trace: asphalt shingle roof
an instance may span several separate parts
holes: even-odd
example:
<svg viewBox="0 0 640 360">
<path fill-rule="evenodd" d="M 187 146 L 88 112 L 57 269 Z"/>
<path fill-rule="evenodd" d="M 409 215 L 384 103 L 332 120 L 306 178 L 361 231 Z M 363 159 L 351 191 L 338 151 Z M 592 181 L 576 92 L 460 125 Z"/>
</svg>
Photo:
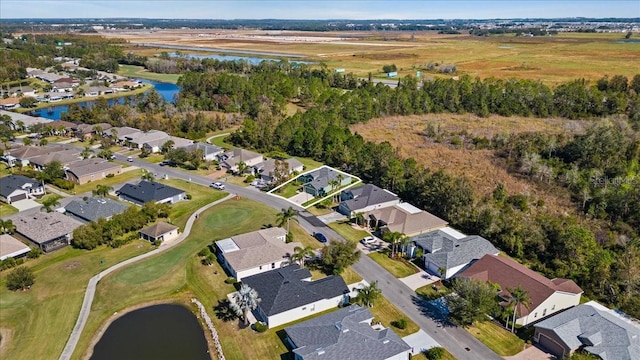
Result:
<svg viewBox="0 0 640 360">
<path fill-rule="evenodd" d="M 72 233 L 78 227 L 82 225 L 82 223 L 70 217 L 54 211 L 50 213 L 38 212 L 27 215 L 20 215 L 13 218 L 13 222 L 16 227 L 16 232 L 28 238 L 34 242 L 40 244 L 63 236 Z"/>
<path fill-rule="evenodd" d="M 140 233 L 156 238 L 167 233 L 176 229 L 179 227 L 163 222 L 159 222 L 155 224 L 144 229 L 140 230 Z"/>
<path fill-rule="evenodd" d="M 574 350 L 585 345 L 584 350 L 600 357 L 604 360 L 633 360 L 640 359 L 640 324 L 631 321 L 594 301 L 590 301 L 570 309 L 537 323 L 534 327 L 553 331 L 570 349 Z"/>
<path fill-rule="evenodd" d="M 103 159 L 94 158 L 76 161 L 68 165 L 67 171 L 74 174 L 76 177 L 80 177 L 92 174 L 100 173 L 108 170 L 119 169 L 123 167 L 121 165 L 116 163 L 107 161 Z"/>
<path fill-rule="evenodd" d="M 301 269 L 296 263 L 288 266 L 241 279 L 243 283 L 256 290 L 261 300 L 260 307 L 265 314 L 269 316 L 277 314 L 325 299 L 330 299 L 348 293 L 349 289 L 343 279 L 339 276 L 330 276 L 314 281 L 307 281 L 311 278 L 311 274 L 308 269 Z"/>
<path fill-rule="evenodd" d="M 143 203 L 151 201 L 160 201 L 184 193 L 185 191 L 166 185 L 160 183 L 143 180 L 138 185 L 130 184 L 125 184 L 118 192 L 118 194 L 123 195 Z"/>
<path fill-rule="evenodd" d="M 429 261 L 443 268 L 448 269 L 461 265 L 469 263 L 473 260 L 478 259 L 487 254 L 498 254 L 499 252 L 488 240 L 476 235 L 465 237 L 461 239 L 457 239 L 450 235 L 440 230 L 436 230 L 431 232 L 414 236 L 410 240 L 415 242 L 419 246 L 429 252 L 425 256 L 425 260 Z"/>
<path fill-rule="evenodd" d="M 65 211 L 79 218 L 89 221 L 95 221 L 100 218 L 104 218 L 106 219 L 123 212 L 128 208 L 128 206 L 108 198 L 96 198 L 92 197 L 85 200 L 74 200 L 65 206 Z"/>
<path fill-rule="evenodd" d="M 232 250 L 223 250 L 226 261 L 237 272 L 280 261 L 294 253 L 295 247 L 302 246 L 300 242 L 285 243 L 286 230 L 279 227 L 274 227 L 234 236 L 231 238 L 218 241 L 216 243 L 221 249 L 225 249 L 224 246 L 228 241 L 232 241 L 235 246 Z"/>
<path fill-rule="evenodd" d="M 312 176 L 313 180 L 304 185 L 309 185 L 313 186 L 317 190 L 326 188 L 332 180 L 337 180 L 338 176 L 340 173 L 328 167 L 321 167 L 321 168 L 310 173 L 306 174 L 306 176 Z"/>
<path fill-rule="evenodd" d="M 350 211 L 355 211 L 370 206 L 384 203 L 396 200 L 400 201 L 398 196 L 386 190 L 372 184 L 367 184 L 362 186 L 342 191 L 352 199 L 342 201 L 346 205 Z"/>
<path fill-rule="evenodd" d="M 319 317 L 285 328 L 285 332 L 295 345 L 294 353 L 302 359 L 307 360 L 383 360 L 410 350 L 409 346 L 396 334 L 388 328 L 380 330 L 373 329 L 370 323 L 373 318 L 370 310 L 353 305 Z"/>
<path fill-rule="evenodd" d="M 21 175 L 10 175 L 5 177 L 0 178 L 0 195 L 5 198 L 13 192 L 18 189 L 23 189 L 23 186 L 30 184 L 32 188 L 36 188 L 41 186 L 37 181 L 28 177 Z"/>
</svg>

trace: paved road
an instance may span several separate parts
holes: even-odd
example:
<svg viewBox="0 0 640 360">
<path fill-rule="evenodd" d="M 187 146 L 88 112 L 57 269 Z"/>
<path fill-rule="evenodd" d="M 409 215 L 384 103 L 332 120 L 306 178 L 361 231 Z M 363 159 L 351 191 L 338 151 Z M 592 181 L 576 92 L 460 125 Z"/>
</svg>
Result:
<svg viewBox="0 0 640 360">
<path fill-rule="evenodd" d="M 232 198 L 233 196 L 229 195 L 224 198 L 206 205 L 199 209 L 190 216 L 183 232 L 178 239 L 163 244 L 156 249 L 114 265 L 91 278 L 87 287 L 80 312 L 76 323 L 59 359 L 62 360 L 69 360 L 74 352 L 87 320 L 90 312 L 93 299 L 95 295 L 96 287 L 101 278 L 123 267 L 165 251 L 175 246 L 187 238 L 190 233 L 193 224 L 195 220 L 195 214 L 203 211 L 222 202 Z"/>
</svg>

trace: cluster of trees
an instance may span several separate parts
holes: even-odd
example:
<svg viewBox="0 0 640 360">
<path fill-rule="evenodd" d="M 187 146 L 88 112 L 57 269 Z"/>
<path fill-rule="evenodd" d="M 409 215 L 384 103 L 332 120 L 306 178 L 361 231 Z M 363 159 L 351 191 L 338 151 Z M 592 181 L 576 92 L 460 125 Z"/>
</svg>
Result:
<svg viewBox="0 0 640 360">
<path fill-rule="evenodd" d="M 138 238 L 137 232 L 129 235 L 131 236 L 125 236 L 128 232 L 136 231 L 140 229 L 150 222 L 154 221 L 158 218 L 164 218 L 169 217 L 170 205 L 166 204 L 157 204 L 149 202 L 144 204 L 142 208 L 134 207 L 130 207 L 122 213 L 114 215 L 109 221 L 102 218 L 76 228 L 73 233 L 72 246 L 83 249 L 91 250 L 102 244 L 106 244 L 113 247 L 119 247 L 134 239 Z"/>
<path fill-rule="evenodd" d="M 401 79 L 398 89 L 362 82 L 347 92 L 331 87 L 322 70 L 310 72 L 303 67 L 287 70 L 286 76 L 268 75 L 256 72 L 241 77 L 233 74 L 201 73 L 184 74 L 181 81 L 183 88 L 181 99 L 206 108 L 213 106 L 219 110 L 247 112 L 250 116 L 230 138 L 236 145 L 264 151 L 282 151 L 291 155 L 310 157 L 359 176 L 365 181 L 390 189 L 417 206 L 448 220 L 452 225 L 470 233 L 476 233 L 493 240 L 500 248 L 550 277 L 570 277 L 585 289 L 587 295 L 618 306 L 633 314 L 640 313 L 640 304 L 634 300 L 640 292 L 638 282 L 630 279 L 640 268 L 640 257 L 625 262 L 619 259 L 630 250 L 628 245 L 620 246 L 620 239 L 635 239 L 638 235 L 629 224 L 620 222 L 621 218 L 634 220 L 638 202 L 630 194 L 635 190 L 624 186 L 616 196 L 608 191 L 605 205 L 610 208 L 609 226 L 596 237 L 595 228 L 572 216 L 550 216 L 544 209 L 544 204 L 526 195 L 509 195 L 499 187 L 491 198 L 478 198 L 465 177 L 453 177 L 442 171 L 431 171 L 418 165 L 414 159 L 401 158 L 389 143 L 374 144 L 347 130 L 349 124 L 368 120 L 376 116 L 414 114 L 430 112 L 472 112 L 485 116 L 490 114 L 536 116 L 594 117 L 614 113 L 627 114 L 632 126 L 640 120 L 639 75 L 630 80 L 618 76 L 601 82 L 600 86 L 591 86 L 585 81 L 571 81 L 552 89 L 539 82 L 526 80 L 475 80 L 463 76 L 459 81 L 443 79 L 426 82 L 421 89 L 412 78 Z M 606 167 L 620 167 L 625 175 L 637 165 L 637 143 L 620 141 L 617 134 L 598 145 L 597 136 L 602 130 L 593 130 L 586 143 L 580 136 L 572 143 L 582 150 L 571 150 L 570 154 L 584 154 L 575 160 L 567 159 L 565 167 L 574 162 L 579 168 L 597 160 Z M 515 151 L 516 137 L 485 140 L 488 145 L 511 152 L 511 157 L 519 160 L 520 152 Z M 284 117 L 274 104 L 295 100 L 306 105 L 306 112 Z M 545 164 L 549 148 L 540 149 L 540 163 L 549 166 L 560 163 L 552 158 Z M 259 94 L 263 107 L 255 105 L 256 97 L 246 98 L 250 93 Z M 216 103 L 215 95 L 226 96 L 228 103 Z M 608 246 L 602 238 L 615 239 L 616 246 Z M 619 153 L 626 162 L 622 166 L 614 160 Z M 206 100 L 204 94 L 216 94 Z M 295 91 L 290 91 L 292 84 L 296 84 Z M 588 143 L 596 147 L 582 147 Z M 609 147 L 597 148 L 606 143 Z"/>
<path fill-rule="evenodd" d="M 165 144 L 162 148 L 162 152 L 164 155 L 165 160 L 171 161 L 175 165 L 189 169 L 195 170 L 200 168 L 200 167 L 204 162 L 204 151 L 198 148 L 193 151 L 188 151 L 184 148 L 172 148 L 171 145 Z"/>
</svg>

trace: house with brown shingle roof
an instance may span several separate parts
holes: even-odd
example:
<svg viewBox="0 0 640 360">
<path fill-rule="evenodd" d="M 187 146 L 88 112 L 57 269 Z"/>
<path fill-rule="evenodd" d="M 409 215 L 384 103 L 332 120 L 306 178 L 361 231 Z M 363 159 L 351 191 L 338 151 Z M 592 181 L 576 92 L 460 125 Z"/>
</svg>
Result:
<svg viewBox="0 0 640 360">
<path fill-rule="evenodd" d="M 487 254 L 475 262 L 456 277 L 473 279 L 481 281 L 487 281 L 500 287 L 499 296 L 504 300 L 500 305 L 507 306 L 511 298 L 508 290 L 519 286 L 526 291 L 531 299 L 529 307 L 519 304 L 517 308 L 517 317 L 516 324 L 524 326 L 538 321 L 562 310 L 578 305 L 583 291 L 576 283 L 569 279 L 549 279 L 542 275 L 507 257 L 492 255 Z"/>
<path fill-rule="evenodd" d="M 175 239 L 179 236 L 179 232 L 178 227 L 164 222 L 159 222 L 144 229 L 140 230 L 140 235 L 142 239 L 150 241 L 150 242 L 161 241 L 163 242 L 168 241 Z"/>
<path fill-rule="evenodd" d="M 275 269 L 279 268 L 288 262 L 290 257 L 294 252 L 295 247 L 302 246 L 299 242 L 286 243 L 286 230 L 279 227 L 273 227 L 235 236 L 214 242 L 219 251 L 217 252 L 221 263 L 231 276 L 235 278 L 239 281 L 243 278 Z"/>
<path fill-rule="evenodd" d="M 74 230 L 83 224 L 79 221 L 55 211 L 50 213 L 38 212 L 26 215 L 20 215 L 12 219 L 16 229 L 16 233 L 40 247 L 42 251 L 49 252 L 63 247 L 69 245 L 72 239 Z"/>
<path fill-rule="evenodd" d="M 364 214 L 365 219 L 369 220 L 370 227 L 379 229 L 380 233 L 393 232 L 398 232 L 410 237 L 440 229 L 445 227 L 448 223 L 434 215 L 419 209 L 408 203 L 393 204 L 395 205 L 369 211 Z"/>
<path fill-rule="evenodd" d="M 99 158 L 92 158 L 77 161 L 68 165 L 66 172 L 67 179 L 77 184 L 84 184 L 88 182 L 102 179 L 110 175 L 119 175 L 122 171 L 122 166 L 116 163 L 107 161 Z"/>
</svg>

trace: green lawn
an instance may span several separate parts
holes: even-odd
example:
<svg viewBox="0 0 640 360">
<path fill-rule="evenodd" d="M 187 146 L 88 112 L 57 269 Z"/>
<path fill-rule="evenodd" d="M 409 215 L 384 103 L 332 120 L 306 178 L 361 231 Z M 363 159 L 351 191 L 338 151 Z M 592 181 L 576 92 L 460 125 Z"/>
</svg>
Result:
<svg viewBox="0 0 640 360">
<path fill-rule="evenodd" d="M 400 259 L 392 259 L 384 253 L 378 252 L 374 252 L 367 255 L 397 278 L 401 278 L 412 275 L 418 272 L 417 268 L 408 262 Z"/>
<path fill-rule="evenodd" d="M 310 158 L 298 157 L 294 157 L 302 163 L 304 167 L 304 171 L 308 171 L 313 169 L 318 168 L 324 165 L 323 163 L 316 161 Z"/>
<path fill-rule="evenodd" d="M 208 187 L 178 179 L 170 179 L 168 180 L 159 180 L 157 181 L 186 191 L 186 193 L 192 196 L 192 200 L 186 200 L 175 203 L 171 207 L 170 222 L 183 229 L 189 216 L 196 210 L 210 203 L 218 200 L 226 196 L 226 193 Z"/>
<path fill-rule="evenodd" d="M 290 221 L 290 230 L 293 235 L 294 242 L 301 242 L 303 246 L 309 246 L 314 249 L 318 249 L 322 247 L 322 244 L 318 240 L 314 238 L 307 232 L 297 223 L 294 221 Z M 285 227 L 286 229 L 286 224 Z"/>
<path fill-rule="evenodd" d="M 14 292 L 8 291 L 5 286 L 7 274 L 12 270 L 0 272 L 0 323 L 3 328 L 11 328 L 12 335 L 5 353 L 1 354 L 3 359 L 29 360 L 34 359 L 58 359 L 75 323 L 77 315 L 80 309 L 86 285 L 90 277 L 102 270 L 124 260 L 149 251 L 152 247 L 148 242 L 136 241 L 117 249 L 113 249 L 103 246 L 91 251 L 80 250 L 67 247 L 33 260 L 28 260 L 25 265 L 35 272 L 35 283 L 31 290 Z"/>
<path fill-rule="evenodd" d="M 7 216 L 18 212 L 18 210 L 14 207 L 8 204 L 4 203 L 0 203 L 0 216 Z"/>
<path fill-rule="evenodd" d="M 76 185 L 73 190 L 65 192 L 75 194 L 81 194 L 87 192 L 93 191 L 99 185 L 113 186 L 122 183 L 130 181 L 134 179 L 140 179 L 142 173 L 142 169 L 138 169 L 120 173 L 122 174 L 109 178 L 105 178 L 100 180 L 94 181 L 89 182 L 81 185 Z M 60 189 L 62 191 L 66 191 L 61 189 Z"/>
<path fill-rule="evenodd" d="M 213 138 L 212 138 L 210 143 L 217 146 L 222 148 L 229 149 L 234 148 L 234 146 L 232 144 L 225 142 L 225 139 L 229 136 L 227 135 L 225 136 L 220 136 Z"/>
<path fill-rule="evenodd" d="M 290 198 L 297 194 L 299 189 L 301 189 L 301 185 L 297 182 L 295 181 L 291 181 L 277 190 L 273 192 L 275 194 L 284 198 Z"/>
<path fill-rule="evenodd" d="M 164 74 L 151 72 L 147 70 L 142 66 L 126 65 L 120 65 L 119 69 L 118 74 L 121 75 L 134 78 L 140 78 L 158 81 L 161 82 L 173 83 L 175 84 L 180 76 L 180 74 Z"/>
<path fill-rule="evenodd" d="M 467 329 L 472 335 L 500 356 L 511 356 L 521 352 L 524 348 L 524 341 L 505 329 L 490 321 L 485 321 L 483 322 L 478 322 Z"/>
<path fill-rule="evenodd" d="M 403 337 L 414 333 L 418 331 L 419 327 L 409 318 L 384 297 L 384 292 L 381 297 L 375 302 L 373 307 L 369 308 L 373 315 L 376 321 L 380 321 L 384 327 L 391 328 L 401 337 Z M 399 319 L 404 318 L 407 322 L 407 327 L 404 329 L 399 329 L 391 325 L 391 322 L 399 320 Z"/>
<path fill-rule="evenodd" d="M 153 163 L 159 163 L 164 160 L 164 155 L 157 153 L 153 153 L 155 154 L 151 154 L 144 158 L 141 158 L 142 160 Z"/>
<path fill-rule="evenodd" d="M 366 231 L 355 228 L 348 222 L 334 222 L 327 225 L 335 231 L 340 235 L 346 239 L 353 241 L 358 242 L 365 237 L 372 235 Z"/>
<path fill-rule="evenodd" d="M 351 284 L 359 282 L 363 280 L 363 278 L 357 273 L 349 267 L 345 269 L 345 270 L 341 275 L 346 284 Z"/>
<path fill-rule="evenodd" d="M 456 359 L 448 350 L 444 349 L 444 354 L 441 360 L 456 360 Z M 411 357 L 411 360 L 428 360 L 425 354 L 423 353 L 421 353 L 417 355 Z"/>
<path fill-rule="evenodd" d="M 332 212 L 333 210 L 330 208 L 322 208 L 315 206 L 313 206 L 306 209 L 308 212 L 316 216 L 319 216 L 328 214 Z"/>
<path fill-rule="evenodd" d="M 431 301 L 429 300 L 434 300 L 450 293 L 452 293 L 450 289 L 444 286 L 439 282 L 427 285 L 426 285 L 415 290 L 417 294 L 426 300 Z M 437 286 L 437 291 L 432 287 Z"/>
</svg>

